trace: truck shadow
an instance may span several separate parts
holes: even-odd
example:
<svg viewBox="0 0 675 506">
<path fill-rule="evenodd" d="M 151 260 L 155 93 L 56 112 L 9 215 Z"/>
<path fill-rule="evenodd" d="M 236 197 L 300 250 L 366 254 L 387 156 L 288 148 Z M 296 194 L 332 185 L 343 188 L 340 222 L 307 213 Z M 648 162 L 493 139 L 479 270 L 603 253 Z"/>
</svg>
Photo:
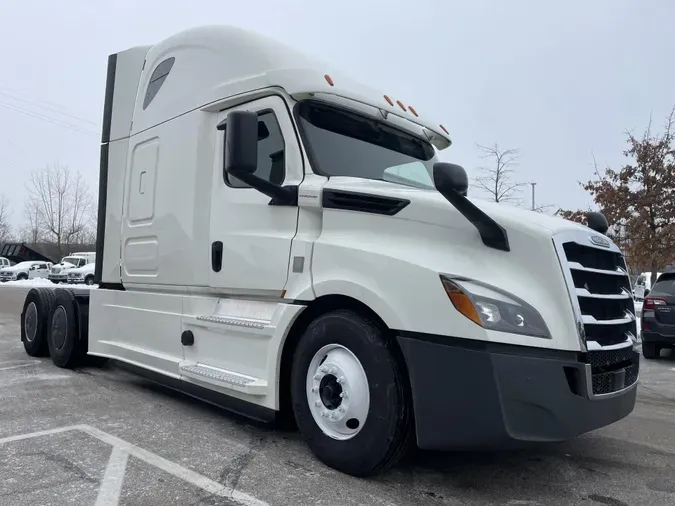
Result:
<svg viewBox="0 0 675 506">
<path fill-rule="evenodd" d="M 413 449 L 395 467 L 365 480 L 344 475 L 324 466 L 310 466 L 323 479 L 329 478 L 348 486 L 355 481 L 375 493 L 395 494 L 397 490 L 418 498 L 417 504 L 440 504 L 458 499 L 474 504 L 600 504 L 619 506 L 633 503 L 625 500 L 625 495 L 632 493 L 631 486 L 646 487 L 648 491 L 675 493 L 675 486 L 663 488 L 662 471 L 673 466 L 675 454 L 614 437 L 600 430 L 563 443 L 537 445 L 523 449 L 495 452 L 438 452 Z M 190 410 L 197 410 L 208 417 L 214 417 L 239 428 L 242 440 L 263 439 L 276 448 L 277 465 L 300 469 L 313 459 L 298 432 L 250 420 L 149 381 L 139 378 L 132 380 L 136 388 L 150 391 L 153 395 L 168 398 Z M 627 474 L 635 477 L 626 482 Z"/>
</svg>

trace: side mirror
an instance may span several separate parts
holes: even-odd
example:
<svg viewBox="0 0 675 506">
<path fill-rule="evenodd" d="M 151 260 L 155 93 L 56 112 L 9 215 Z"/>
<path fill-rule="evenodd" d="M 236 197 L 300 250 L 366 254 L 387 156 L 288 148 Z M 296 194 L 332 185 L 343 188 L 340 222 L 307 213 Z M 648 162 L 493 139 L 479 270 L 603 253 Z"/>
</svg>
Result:
<svg viewBox="0 0 675 506">
<path fill-rule="evenodd" d="M 433 165 L 434 186 L 442 193 L 452 189 L 461 195 L 466 196 L 468 191 L 468 177 L 464 168 L 456 164 L 442 162 L 438 162 Z"/>
<path fill-rule="evenodd" d="M 254 173 L 257 167 L 258 123 L 258 114 L 248 111 L 233 111 L 227 115 L 226 123 L 217 126 L 219 130 L 226 129 L 225 150 L 225 160 L 224 167 L 227 173 L 231 174 L 236 177 L 243 172 L 250 174 Z"/>
<path fill-rule="evenodd" d="M 609 227 L 608 222 L 606 218 L 602 213 L 596 212 L 590 212 L 586 214 L 587 222 L 587 226 L 593 230 L 598 232 L 602 234 L 606 233 Z"/>
<path fill-rule="evenodd" d="M 647 297 L 649 294 L 651 290 L 649 288 L 645 288 L 644 293 L 644 297 Z"/>
<path fill-rule="evenodd" d="M 260 122 L 257 113 L 248 111 L 233 111 L 228 114 L 226 119 L 217 126 L 217 130 L 225 130 L 224 171 L 240 180 L 261 193 L 271 198 L 270 205 L 297 205 L 297 186 L 289 187 L 282 187 L 256 175 L 258 148 L 258 141 L 269 136 L 269 132 L 263 122 Z M 282 151 L 276 158 L 284 156 Z"/>
</svg>

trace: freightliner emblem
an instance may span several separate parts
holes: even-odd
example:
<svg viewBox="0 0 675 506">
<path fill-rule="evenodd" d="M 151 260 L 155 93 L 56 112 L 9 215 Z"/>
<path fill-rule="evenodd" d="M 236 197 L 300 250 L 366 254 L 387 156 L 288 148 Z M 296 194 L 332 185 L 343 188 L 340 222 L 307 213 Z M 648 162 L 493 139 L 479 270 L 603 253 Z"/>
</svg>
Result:
<svg viewBox="0 0 675 506">
<path fill-rule="evenodd" d="M 608 248 L 610 247 L 610 243 L 609 240 L 604 237 L 600 236 L 590 236 L 590 239 L 592 243 L 598 246 Z"/>
</svg>

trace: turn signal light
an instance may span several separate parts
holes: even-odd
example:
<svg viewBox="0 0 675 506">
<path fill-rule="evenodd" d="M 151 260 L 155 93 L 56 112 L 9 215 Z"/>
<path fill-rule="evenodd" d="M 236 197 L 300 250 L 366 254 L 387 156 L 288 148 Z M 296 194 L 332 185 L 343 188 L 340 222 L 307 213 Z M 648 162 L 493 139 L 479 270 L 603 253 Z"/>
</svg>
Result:
<svg viewBox="0 0 675 506">
<path fill-rule="evenodd" d="M 459 286 L 446 279 L 442 278 L 442 282 L 445 290 L 455 308 L 462 314 L 474 322 L 482 327 L 483 325 L 482 321 L 476 308 L 470 299 L 459 287 Z"/>
</svg>

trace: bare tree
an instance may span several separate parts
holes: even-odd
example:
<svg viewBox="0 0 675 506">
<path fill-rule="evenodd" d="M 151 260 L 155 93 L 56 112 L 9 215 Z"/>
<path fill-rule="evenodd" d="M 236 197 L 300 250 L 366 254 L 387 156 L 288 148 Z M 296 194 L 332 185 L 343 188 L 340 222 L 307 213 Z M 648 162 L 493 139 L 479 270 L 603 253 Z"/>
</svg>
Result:
<svg viewBox="0 0 675 506">
<path fill-rule="evenodd" d="M 525 184 L 513 181 L 513 167 L 516 165 L 519 158 L 519 150 L 515 149 L 503 149 L 499 147 L 498 142 L 491 146 L 486 146 L 478 145 L 478 148 L 483 152 L 482 158 L 491 160 L 490 166 L 483 166 L 479 167 L 481 175 L 476 178 L 476 185 L 490 195 L 490 200 L 497 202 L 512 203 L 516 204 L 521 202 L 521 191 Z"/>
<path fill-rule="evenodd" d="M 11 240 L 12 233 L 11 226 L 9 219 L 10 215 L 9 205 L 9 201 L 5 194 L 0 194 L 0 245 Z"/>
<path fill-rule="evenodd" d="M 39 201 L 33 198 L 29 198 L 24 203 L 24 218 L 25 220 L 20 232 L 20 240 L 30 244 L 35 244 L 43 241 L 45 233 L 43 224 L 41 221 L 41 206 Z"/>
<path fill-rule="evenodd" d="M 28 185 L 29 196 L 27 207 L 32 210 L 36 210 L 37 222 L 43 227 L 46 234 L 58 247 L 62 254 L 66 253 L 63 249 L 82 237 L 91 222 L 91 209 L 93 205 L 93 200 L 88 188 L 80 173 L 72 174 L 68 167 L 58 163 L 32 172 L 30 181 Z"/>
</svg>

